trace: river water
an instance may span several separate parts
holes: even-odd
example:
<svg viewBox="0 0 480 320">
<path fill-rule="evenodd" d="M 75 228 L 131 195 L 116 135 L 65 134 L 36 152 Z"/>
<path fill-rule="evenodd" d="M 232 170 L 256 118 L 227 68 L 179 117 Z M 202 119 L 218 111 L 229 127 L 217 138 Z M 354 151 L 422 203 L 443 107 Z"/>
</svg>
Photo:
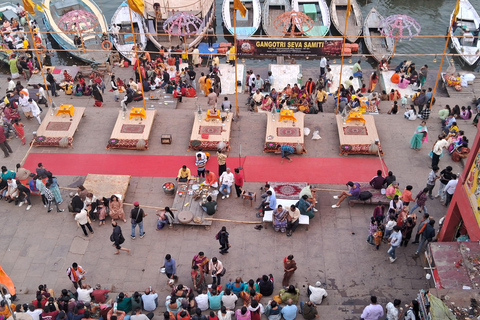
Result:
<svg viewBox="0 0 480 320">
<path fill-rule="evenodd" d="M 417 37 L 410 40 L 397 41 L 396 54 L 439 54 L 434 63 L 434 57 L 428 56 L 395 56 L 390 64 L 395 65 L 404 60 L 413 60 L 417 65 L 428 64 L 430 69 L 437 69 L 440 67 L 441 55 L 443 53 L 446 39 L 444 37 L 449 24 L 449 19 L 456 2 L 451 0 L 358 0 L 364 19 L 373 6 L 385 17 L 396 14 L 405 14 L 410 16 L 420 23 L 422 29 L 419 35 L 434 35 L 439 37 Z M 95 0 L 104 13 L 109 24 L 113 14 L 122 1 L 120 0 Z M 222 26 L 222 19 L 221 10 L 223 0 L 217 0 L 216 5 L 216 34 L 224 34 L 225 31 Z M 59 54 L 53 58 L 53 64 L 72 64 L 79 63 L 65 54 Z M 274 59 L 245 59 L 246 64 L 250 67 L 263 66 L 269 63 L 275 63 Z M 473 68 L 463 65 L 461 58 L 455 56 L 453 60 L 457 68 L 470 70 Z M 317 66 L 318 62 L 315 60 L 306 60 L 296 59 L 300 63 L 305 67 Z M 474 7 L 480 9 L 480 0 L 469 0 Z M 368 53 L 362 41 L 360 41 L 360 52 Z M 448 56 L 444 63 L 445 68 L 453 56 Z M 338 35 L 332 25 L 332 35 Z M 449 47 L 447 53 L 457 53 Z M 225 41 L 224 37 L 219 37 L 218 41 Z M 368 59 L 369 62 L 375 65 L 373 59 Z M 233 42 L 233 37 L 230 37 L 226 39 Z"/>
</svg>

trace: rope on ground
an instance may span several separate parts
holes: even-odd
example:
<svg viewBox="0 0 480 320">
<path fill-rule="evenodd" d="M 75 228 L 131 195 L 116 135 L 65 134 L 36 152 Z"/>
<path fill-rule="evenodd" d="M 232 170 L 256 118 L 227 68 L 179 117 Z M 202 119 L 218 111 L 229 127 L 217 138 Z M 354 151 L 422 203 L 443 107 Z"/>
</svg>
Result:
<svg viewBox="0 0 480 320">
<path fill-rule="evenodd" d="M 382 169 L 383 175 L 386 176 L 387 176 L 387 172 L 385 171 L 384 162 L 382 157 L 380 153 L 380 146 L 377 151 L 380 162 Z"/>
<path fill-rule="evenodd" d="M 204 218 L 204 220 L 211 221 L 216 221 L 229 222 L 236 223 L 253 224 L 260 224 L 263 222 L 261 221 L 246 221 L 232 220 L 216 218 Z"/>
<path fill-rule="evenodd" d="M 166 210 L 164 209 L 166 208 L 162 207 L 151 206 L 145 205 L 140 206 L 143 208 L 156 209 L 161 211 Z M 133 204 L 127 203 L 124 202 L 123 205 L 131 206 L 135 206 Z M 178 211 L 178 210 L 174 208 L 170 208 L 171 211 Z"/>
<path fill-rule="evenodd" d="M 340 193 L 345 191 L 347 190 L 342 190 L 330 189 L 316 188 L 316 189 L 320 191 L 333 192 L 340 192 Z"/>
<path fill-rule="evenodd" d="M 26 159 L 30 152 L 33 146 L 33 141 L 32 141 L 29 148 L 26 153 L 24 157 L 23 158 L 20 163 L 20 164 L 22 168 L 24 164 Z"/>
</svg>

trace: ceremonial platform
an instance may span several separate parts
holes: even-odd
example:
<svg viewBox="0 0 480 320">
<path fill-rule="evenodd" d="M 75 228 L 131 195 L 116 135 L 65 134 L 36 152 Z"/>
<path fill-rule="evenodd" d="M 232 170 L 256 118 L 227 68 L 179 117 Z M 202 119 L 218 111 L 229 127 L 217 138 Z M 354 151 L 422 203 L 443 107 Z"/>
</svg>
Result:
<svg viewBox="0 0 480 320">
<path fill-rule="evenodd" d="M 71 105 L 61 105 L 58 110 L 48 110 L 40 126 L 37 130 L 36 136 L 32 142 L 33 146 L 72 147 L 73 145 L 73 137 L 78 127 L 86 108 L 80 107 L 75 108 Z"/>
<path fill-rule="evenodd" d="M 217 145 L 221 142 L 225 142 L 228 151 L 230 148 L 230 138 L 233 114 L 234 113 L 224 113 L 217 109 L 217 115 L 209 115 L 209 109 L 206 113 L 198 114 L 198 112 L 195 113 L 192 131 L 188 148 L 196 150 L 200 148 L 204 150 L 217 150 Z"/>
<path fill-rule="evenodd" d="M 364 115 L 361 117 L 354 117 L 359 113 L 351 113 L 349 119 L 343 119 L 341 115 L 336 115 L 336 119 L 340 143 L 340 155 L 359 154 L 367 154 L 378 155 L 378 152 L 383 155 L 377 130 L 375 124 L 374 116 L 370 115 Z"/>
<path fill-rule="evenodd" d="M 149 138 L 156 112 L 156 110 L 146 110 L 142 108 L 133 108 L 124 115 L 123 111 L 119 111 L 117 120 L 106 148 L 108 149 L 112 148 L 117 149 L 126 149 L 147 150 L 148 146 Z"/>
<path fill-rule="evenodd" d="M 304 141 L 304 122 L 305 114 L 301 112 L 294 113 L 290 110 L 284 110 L 280 113 L 273 114 L 271 113 L 267 113 L 267 125 L 265 139 L 264 152 L 280 152 L 277 149 L 277 145 L 288 145 L 296 148 L 300 144 L 302 148 L 302 153 L 306 153 Z"/>
</svg>

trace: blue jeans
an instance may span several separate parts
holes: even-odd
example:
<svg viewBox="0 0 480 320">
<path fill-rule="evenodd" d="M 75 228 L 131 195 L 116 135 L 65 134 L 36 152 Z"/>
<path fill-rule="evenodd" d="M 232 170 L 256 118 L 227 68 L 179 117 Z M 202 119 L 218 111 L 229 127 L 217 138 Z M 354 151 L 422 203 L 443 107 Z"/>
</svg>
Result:
<svg viewBox="0 0 480 320">
<path fill-rule="evenodd" d="M 135 229 L 138 223 L 139 229 L 139 233 L 141 237 L 144 233 L 143 226 L 143 220 L 142 222 L 136 223 L 132 223 L 132 228 L 131 237 L 135 237 Z"/>
<path fill-rule="evenodd" d="M 219 191 L 223 194 L 221 195 L 227 195 L 227 194 L 229 195 L 231 191 L 231 187 L 225 184 L 222 184 L 220 187 Z M 224 189 L 226 189 L 226 192 L 224 192 Z"/>
<path fill-rule="evenodd" d="M 283 158 L 287 158 L 285 159 L 290 160 L 290 158 L 288 156 L 292 154 L 294 154 L 290 152 L 282 149 L 281 152 L 281 157 Z"/>
<path fill-rule="evenodd" d="M 397 246 L 391 246 L 389 250 L 388 249 L 388 254 L 390 255 L 392 259 L 395 259 L 395 248 L 396 250 Z"/>
<path fill-rule="evenodd" d="M 427 244 L 428 242 L 426 238 L 422 236 L 421 239 L 421 240 L 418 247 L 416 251 L 416 254 L 419 254 L 426 242 Z"/>
<path fill-rule="evenodd" d="M 416 208 L 421 208 L 420 207 L 416 202 L 415 204 L 412 208 L 409 213 L 412 214 Z M 423 209 L 423 213 L 429 213 L 427 212 L 427 208 L 424 204 L 423 208 L 422 206 L 421 209 Z"/>
</svg>

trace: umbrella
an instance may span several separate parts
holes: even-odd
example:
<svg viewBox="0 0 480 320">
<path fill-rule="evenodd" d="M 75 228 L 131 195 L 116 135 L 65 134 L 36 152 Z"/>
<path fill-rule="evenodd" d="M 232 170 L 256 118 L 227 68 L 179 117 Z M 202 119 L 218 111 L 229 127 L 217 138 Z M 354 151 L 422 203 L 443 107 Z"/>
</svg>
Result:
<svg viewBox="0 0 480 320">
<path fill-rule="evenodd" d="M 163 27 L 164 31 L 170 35 L 183 36 L 185 40 L 185 49 L 187 52 L 186 36 L 198 34 L 203 23 L 201 19 L 196 16 L 192 14 L 182 12 L 178 12 L 170 17 L 164 22 Z"/>
<path fill-rule="evenodd" d="M 420 24 L 413 18 L 407 15 L 398 14 L 396 15 L 389 16 L 382 20 L 380 24 L 382 26 L 380 32 L 385 36 L 393 38 L 397 40 L 410 39 L 414 37 L 419 35 L 421 28 Z"/>
</svg>

